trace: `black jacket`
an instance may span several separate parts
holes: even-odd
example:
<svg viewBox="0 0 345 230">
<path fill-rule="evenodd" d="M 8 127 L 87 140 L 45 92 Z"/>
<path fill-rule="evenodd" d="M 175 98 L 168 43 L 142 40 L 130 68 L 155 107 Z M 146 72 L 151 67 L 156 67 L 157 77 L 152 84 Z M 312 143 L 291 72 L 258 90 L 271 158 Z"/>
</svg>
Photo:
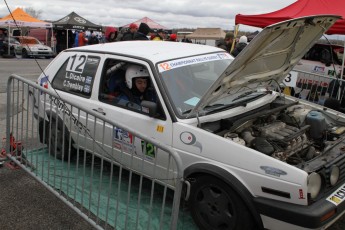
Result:
<svg viewBox="0 0 345 230">
<path fill-rule="evenodd" d="M 146 35 L 145 35 L 142 33 L 138 32 L 134 34 L 133 40 L 149 40 Z"/>
<path fill-rule="evenodd" d="M 135 33 L 133 40 L 150 40 L 147 37 L 148 34 L 151 30 L 149 26 L 145 23 L 141 23 L 139 26 L 137 33 Z"/>
<path fill-rule="evenodd" d="M 129 41 L 134 40 L 134 35 L 136 34 L 129 31 L 126 31 L 128 32 L 124 33 L 121 39 L 123 41 Z"/>
<path fill-rule="evenodd" d="M 235 47 L 233 51 L 230 53 L 235 57 L 245 48 L 247 44 L 245 43 L 238 43 Z"/>
</svg>

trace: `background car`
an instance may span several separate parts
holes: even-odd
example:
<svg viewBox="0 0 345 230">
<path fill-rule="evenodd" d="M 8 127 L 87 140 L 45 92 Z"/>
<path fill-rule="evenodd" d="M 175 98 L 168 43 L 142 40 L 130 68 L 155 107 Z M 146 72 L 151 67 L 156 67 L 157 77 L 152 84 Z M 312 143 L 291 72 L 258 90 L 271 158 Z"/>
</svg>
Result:
<svg viewBox="0 0 345 230">
<path fill-rule="evenodd" d="M 303 71 L 319 74 L 327 76 L 334 76 L 341 72 L 341 65 L 343 50 L 344 50 L 343 46 L 331 44 L 326 44 L 316 43 L 303 57 L 299 63 L 295 66 L 294 70 L 298 70 Z"/>
<path fill-rule="evenodd" d="M 19 41 L 15 38 L 11 37 L 9 38 L 9 42 L 8 42 L 8 38 L 6 37 L 0 49 L 0 55 L 3 56 L 15 56 L 15 51 L 16 47 L 20 45 Z M 10 44 L 10 51 L 8 48 L 8 43 Z"/>
<path fill-rule="evenodd" d="M 33 37 L 27 36 L 14 36 L 14 38 L 18 40 L 20 44 L 21 45 L 16 46 L 15 49 L 16 54 L 22 55 L 23 58 L 32 57 L 44 57 L 48 59 L 54 56 L 54 54 L 51 48 L 43 44 L 37 39 Z"/>
<path fill-rule="evenodd" d="M 337 86 L 334 90 L 334 85 L 337 78 L 340 79 L 342 67 L 342 62 L 344 47 L 339 45 L 331 44 L 315 43 L 308 51 L 293 69 L 293 73 L 290 73 L 289 78 L 285 83 L 288 83 L 288 86 L 292 87 L 291 92 L 293 96 L 315 102 L 316 103 L 323 104 L 326 99 L 331 95 L 337 95 Z M 294 75 L 296 80 L 291 81 L 291 74 Z M 345 101 L 341 103 L 344 105 Z"/>
</svg>

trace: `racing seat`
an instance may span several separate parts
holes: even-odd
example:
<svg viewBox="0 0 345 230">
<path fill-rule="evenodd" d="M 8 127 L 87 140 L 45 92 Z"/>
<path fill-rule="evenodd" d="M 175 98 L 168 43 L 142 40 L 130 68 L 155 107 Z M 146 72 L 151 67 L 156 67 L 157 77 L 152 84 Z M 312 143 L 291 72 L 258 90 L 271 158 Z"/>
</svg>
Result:
<svg viewBox="0 0 345 230">
<path fill-rule="evenodd" d="M 122 90 L 125 86 L 125 70 L 121 69 L 119 69 L 111 75 L 107 82 L 108 93 L 109 99 L 110 101 L 115 102 L 116 102 L 116 98 L 121 94 Z M 115 98 L 115 101 L 114 100 Z"/>
</svg>

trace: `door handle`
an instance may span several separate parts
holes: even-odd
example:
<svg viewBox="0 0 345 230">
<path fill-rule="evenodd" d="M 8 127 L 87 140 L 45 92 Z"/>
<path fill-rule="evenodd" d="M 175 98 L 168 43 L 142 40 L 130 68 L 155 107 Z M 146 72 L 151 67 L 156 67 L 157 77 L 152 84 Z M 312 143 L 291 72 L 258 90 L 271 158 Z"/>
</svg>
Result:
<svg viewBox="0 0 345 230">
<path fill-rule="evenodd" d="M 103 115 L 107 115 L 106 114 L 103 110 L 104 109 L 99 108 L 97 109 L 91 109 L 94 111 Z"/>
</svg>

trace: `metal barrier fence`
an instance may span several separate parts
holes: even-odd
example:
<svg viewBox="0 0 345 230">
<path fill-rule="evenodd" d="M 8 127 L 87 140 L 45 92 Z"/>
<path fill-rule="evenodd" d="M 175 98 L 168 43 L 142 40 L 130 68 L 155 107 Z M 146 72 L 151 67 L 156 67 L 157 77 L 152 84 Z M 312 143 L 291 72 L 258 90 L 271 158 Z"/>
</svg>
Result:
<svg viewBox="0 0 345 230">
<path fill-rule="evenodd" d="M 293 75 L 295 75 L 292 84 L 288 84 L 289 87 L 284 91 L 288 94 L 295 97 L 317 103 L 323 105 L 328 98 L 336 99 L 342 107 L 345 107 L 344 91 L 345 87 L 345 80 L 338 78 L 323 75 L 302 71 L 293 70 L 288 78 L 293 78 Z M 285 83 L 287 82 L 285 78 Z"/>
<path fill-rule="evenodd" d="M 103 118 L 97 113 L 83 108 L 72 101 L 62 100 L 57 94 L 19 76 L 13 75 L 8 79 L 7 98 L 6 149 L 9 158 L 33 176 L 94 226 L 99 229 L 105 228 L 120 229 L 177 229 L 178 225 L 179 208 L 183 179 L 181 168 L 181 160 L 172 148 L 147 137 L 133 129 Z M 143 147 L 144 155 L 139 155 L 134 151 L 136 142 L 145 147 L 149 143 L 153 148 L 153 152 Z M 128 137 L 133 141 L 128 143 Z"/>
</svg>

